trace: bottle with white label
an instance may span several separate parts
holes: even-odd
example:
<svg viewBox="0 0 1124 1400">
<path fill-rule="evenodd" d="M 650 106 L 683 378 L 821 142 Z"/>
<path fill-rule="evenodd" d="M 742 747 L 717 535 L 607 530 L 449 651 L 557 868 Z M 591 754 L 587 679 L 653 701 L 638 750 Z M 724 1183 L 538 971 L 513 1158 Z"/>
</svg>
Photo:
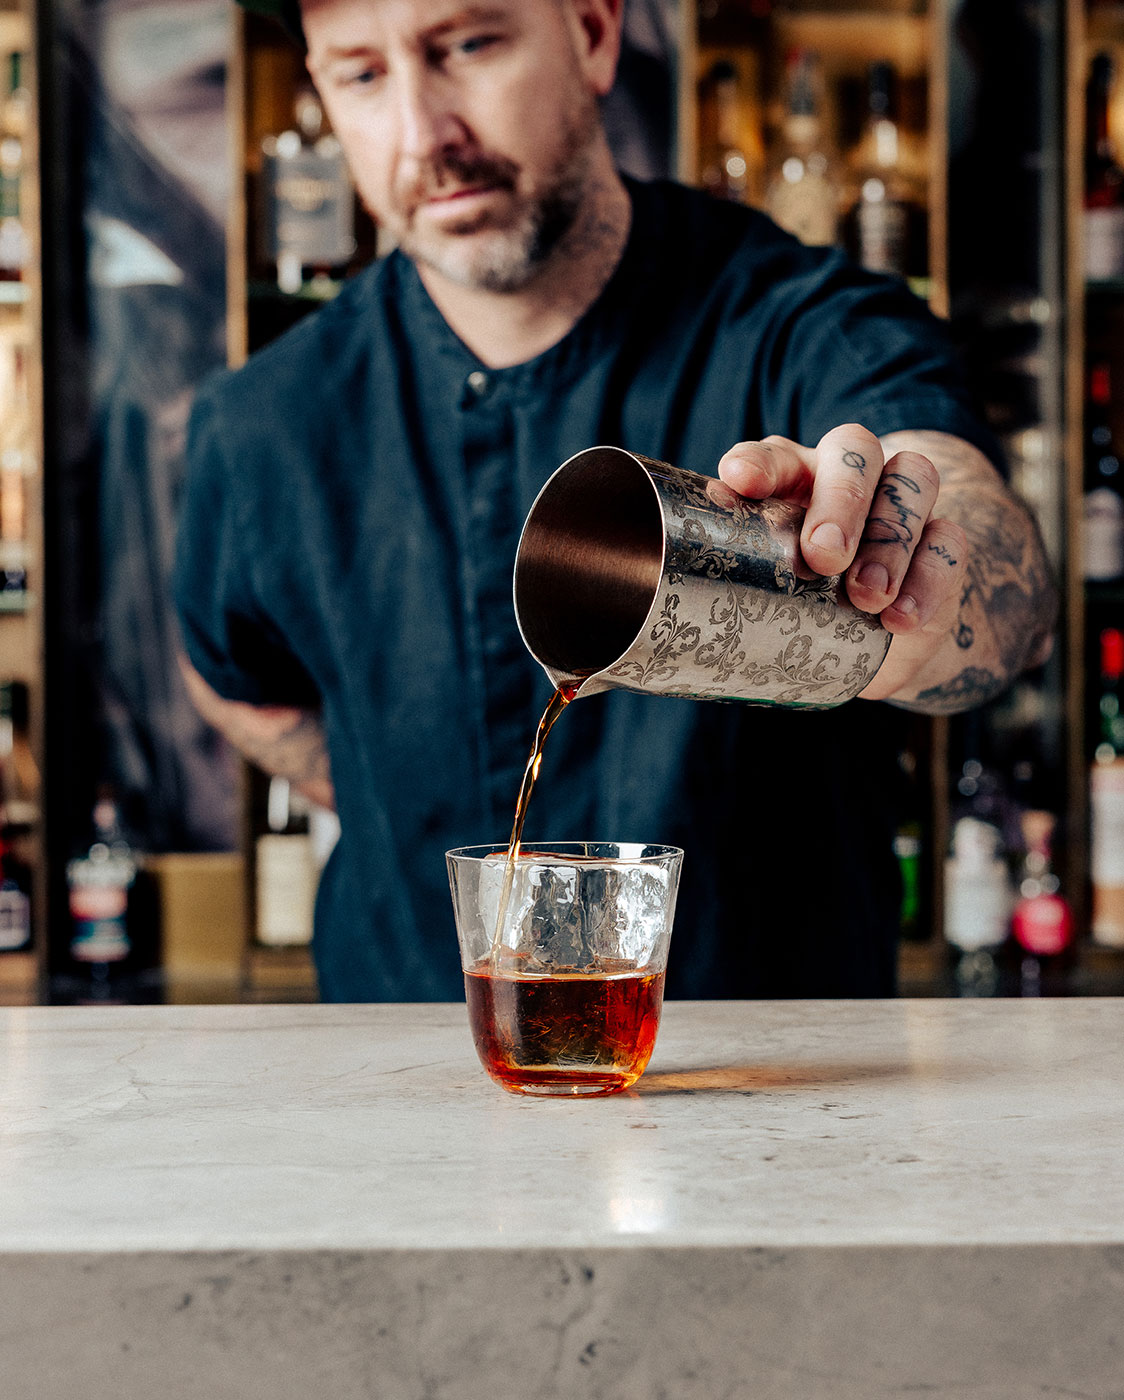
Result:
<svg viewBox="0 0 1124 1400">
<path fill-rule="evenodd" d="M 1092 937 L 1097 943 L 1124 949 L 1124 714 L 1122 677 L 1124 673 L 1124 631 L 1107 627 L 1100 635 L 1100 732 L 1090 776 L 1092 911 Z"/>
<path fill-rule="evenodd" d="M 311 803 L 284 778 L 274 776 L 269 783 L 266 818 L 268 830 L 258 837 L 255 845 L 256 865 L 256 941 L 265 946 L 295 946 L 310 943 L 313 932 L 313 915 L 319 876 L 319 863 L 311 825 Z"/>
<path fill-rule="evenodd" d="M 1002 854 L 1002 835 L 997 827 L 973 817 L 961 817 L 954 826 L 951 854 L 945 868 L 945 939 L 960 955 L 956 976 L 961 995 L 977 996 L 994 994 L 998 983 L 998 970 L 994 955 L 1007 937 L 1014 900 L 1014 893 L 1008 865 Z"/>
</svg>

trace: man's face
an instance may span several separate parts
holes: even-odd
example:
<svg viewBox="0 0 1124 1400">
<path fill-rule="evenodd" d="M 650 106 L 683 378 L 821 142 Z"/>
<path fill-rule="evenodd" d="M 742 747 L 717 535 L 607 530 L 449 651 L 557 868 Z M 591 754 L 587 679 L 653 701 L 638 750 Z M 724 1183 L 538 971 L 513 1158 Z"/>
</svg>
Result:
<svg viewBox="0 0 1124 1400">
<path fill-rule="evenodd" d="M 507 292 L 528 284 L 576 218 L 599 137 L 597 98 L 612 81 L 612 57 L 591 53 L 581 21 L 581 0 L 302 0 L 311 71 L 364 203 L 411 257 L 458 285 Z"/>
</svg>

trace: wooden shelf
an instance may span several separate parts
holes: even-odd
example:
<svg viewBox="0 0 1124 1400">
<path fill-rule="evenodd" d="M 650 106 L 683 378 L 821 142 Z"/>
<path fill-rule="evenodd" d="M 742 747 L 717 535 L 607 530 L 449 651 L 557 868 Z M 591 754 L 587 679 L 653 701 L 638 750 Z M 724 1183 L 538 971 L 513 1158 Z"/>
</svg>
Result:
<svg viewBox="0 0 1124 1400">
<path fill-rule="evenodd" d="M 783 45 L 816 49 L 833 67 L 848 64 L 866 65 L 876 57 L 892 63 L 903 77 L 916 77 L 928 73 L 932 56 L 930 43 L 931 25 L 926 15 L 871 10 L 847 12 L 793 12 L 777 9 L 774 20 L 776 31 Z"/>
<path fill-rule="evenodd" d="M 38 962 L 35 952 L 0 952 L 0 1005 L 10 1006 L 35 1004 L 38 998 Z"/>
<path fill-rule="evenodd" d="M 242 999 L 247 1002 L 314 1002 L 318 1000 L 317 981 L 310 950 L 307 946 L 287 947 L 266 947 L 251 943 L 247 948 L 243 968 Z"/>
<path fill-rule="evenodd" d="M 33 40 L 32 22 L 28 15 L 19 11 L 2 10 L 0 14 L 0 53 L 10 53 L 23 52 L 31 47 Z"/>
</svg>

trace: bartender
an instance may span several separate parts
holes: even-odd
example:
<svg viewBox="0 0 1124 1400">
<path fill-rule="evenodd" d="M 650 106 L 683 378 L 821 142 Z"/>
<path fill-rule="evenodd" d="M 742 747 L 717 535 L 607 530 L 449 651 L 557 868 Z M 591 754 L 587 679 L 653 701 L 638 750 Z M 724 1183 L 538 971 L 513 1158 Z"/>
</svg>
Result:
<svg viewBox="0 0 1124 1400">
<path fill-rule="evenodd" d="M 616 171 L 598 114 L 619 58 L 622 0 L 304 0 L 299 12 L 275 5 L 306 44 L 308 67 L 365 203 L 398 250 L 348 282 L 334 301 L 198 394 L 175 580 L 189 688 L 202 713 L 252 760 L 338 810 L 343 833 L 321 880 L 313 952 L 325 1000 L 455 1000 L 463 991 L 442 854 L 452 846 L 505 839 L 530 739 L 550 688 L 518 637 L 510 581 L 520 526 L 539 488 L 559 462 L 595 443 L 609 443 L 721 477 L 747 498 L 779 497 L 807 507 L 800 545 L 809 570 L 844 575 L 850 599 L 894 634 L 886 661 L 861 698 L 822 714 L 677 701 L 615 691 L 574 703 L 551 735 L 526 837 L 676 843 L 687 850 L 666 992 L 678 997 L 881 996 L 894 992 L 899 891 L 892 847 L 898 709 L 945 715 L 987 701 L 1045 655 L 1056 602 L 1031 514 L 1005 487 L 941 326 L 901 283 L 854 268 L 838 250 L 805 248 L 759 213 L 668 182 L 637 183 Z"/>
</svg>

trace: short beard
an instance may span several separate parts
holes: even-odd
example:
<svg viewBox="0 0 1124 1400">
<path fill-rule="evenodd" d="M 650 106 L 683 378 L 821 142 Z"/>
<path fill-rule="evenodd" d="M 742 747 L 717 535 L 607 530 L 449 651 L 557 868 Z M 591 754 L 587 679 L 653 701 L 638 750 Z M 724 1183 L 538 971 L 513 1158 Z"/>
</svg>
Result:
<svg viewBox="0 0 1124 1400">
<path fill-rule="evenodd" d="M 406 255 L 458 285 L 469 289 L 508 294 L 524 289 L 553 256 L 573 228 L 586 198 L 600 116 L 593 101 L 576 117 L 565 134 L 561 152 L 540 193 L 521 205 L 511 226 L 492 229 L 467 223 L 461 228 L 452 227 L 435 248 L 405 231 L 400 246 Z M 430 188 L 438 188 L 451 176 L 466 184 L 485 179 L 515 192 L 519 168 L 502 156 L 468 156 L 452 153 L 437 158 L 430 173 Z M 458 248 L 458 235 L 473 242 Z"/>
</svg>

